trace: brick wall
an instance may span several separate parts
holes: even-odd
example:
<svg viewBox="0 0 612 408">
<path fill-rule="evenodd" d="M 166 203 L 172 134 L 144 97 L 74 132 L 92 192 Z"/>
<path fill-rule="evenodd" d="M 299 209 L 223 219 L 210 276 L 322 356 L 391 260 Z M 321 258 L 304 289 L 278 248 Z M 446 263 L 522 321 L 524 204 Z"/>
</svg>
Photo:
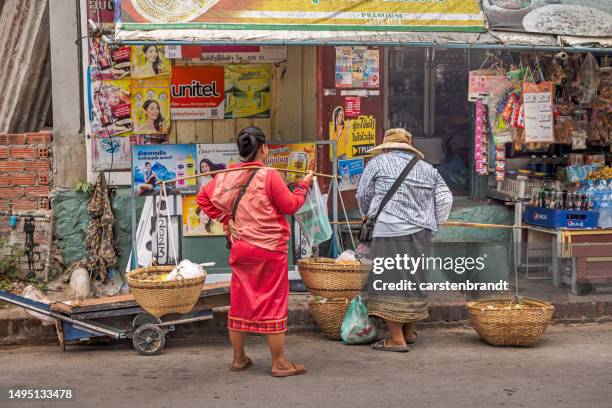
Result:
<svg viewBox="0 0 612 408">
<path fill-rule="evenodd" d="M 37 133 L 13 134 L 0 134 L 0 237 L 8 239 L 11 244 L 15 243 L 21 248 L 25 247 L 26 235 L 23 228 L 26 213 L 34 213 L 43 217 L 35 218 L 34 247 L 32 252 L 33 262 L 33 270 L 37 276 L 42 278 L 49 269 L 50 260 L 51 236 L 50 205 L 50 196 L 52 180 L 51 150 L 52 136 L 51 132 L 42 131 Z M 29 271 L 28 258 L 24 256 L 19 259 L 18 264 L 19 273 L 23 276 Z M 19 215 L 17 225 L 14 229 L 10 226 L 8 217 L 2 214 L 6 214 L 10 207 L 15 215 Z M 0 248 L 0 257 L 6 257 L 9 247 Z"/>
<path fill-rule="evenodd" d="M 41 280 L 48 273 L 53 262 L 51 250 L 52 249 L 51 218 L 35 218 L 34 221 L 35 230 L 33 236 L 34 245 L 32 251 L 32 270 Z M 26 217 L 22 215 L 18 219 L 15 229 L 9 225 L 8 217 L 4 216 L 0 216 L 0 236 L 8 241 L 9 245 L 0 247 L 0 258 L 10 255 L 10 245 L 16 244 L 19 249 L 25 248 L 26 240 L 26 235 L 24 231 L 24 224 Z M 17 261 L 18 274 L 23 277 L 29 272 L 30 268 L 27 256 L 22 256 Z M 41 212 L 36 213 L 41 215 Z"/>
<path fill-rule="evenodd" d="M 52 133 L 43 131 L 37 133 L 15 134 L 0 134 L 0 211 L 8 211 L 11 205 L 14 212 L 24 212 L 50 209 L 50 202 L 49 197 L 51 189 L 51 149 Z"/>
</svg>

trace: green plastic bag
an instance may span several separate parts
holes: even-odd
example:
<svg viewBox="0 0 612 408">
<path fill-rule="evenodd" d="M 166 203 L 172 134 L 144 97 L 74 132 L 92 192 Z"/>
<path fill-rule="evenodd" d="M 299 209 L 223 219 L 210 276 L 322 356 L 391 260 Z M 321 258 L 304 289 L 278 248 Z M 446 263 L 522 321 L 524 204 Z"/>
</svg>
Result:
<svg viewBox="0 0 612 408">
<path fill-rule="evenodd" d="M 378 330 L 371 319 L 368 316 L 367 308 L 361 297 L 362 296 L 356 296 L 351 302 L 343 321 L 341 328 L 341 337 L 344 343 L 349 344 L 368 344 L 375 340 L 378 336 Z"/>
</svg>

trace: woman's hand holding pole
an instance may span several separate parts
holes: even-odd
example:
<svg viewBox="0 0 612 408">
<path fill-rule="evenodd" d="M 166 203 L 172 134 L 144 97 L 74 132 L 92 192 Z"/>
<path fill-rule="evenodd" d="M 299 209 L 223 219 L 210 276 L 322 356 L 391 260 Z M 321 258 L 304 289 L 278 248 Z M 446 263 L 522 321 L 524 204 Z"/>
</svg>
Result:
<svg viewBox="0 0 612 408">
<path fill-rule="evenodd" d="M 312 183 L 314 175 L 314 171 L 310 170 L 307 175 L 302 180 L 310 185 L 312 185 Z"/>
</svg>

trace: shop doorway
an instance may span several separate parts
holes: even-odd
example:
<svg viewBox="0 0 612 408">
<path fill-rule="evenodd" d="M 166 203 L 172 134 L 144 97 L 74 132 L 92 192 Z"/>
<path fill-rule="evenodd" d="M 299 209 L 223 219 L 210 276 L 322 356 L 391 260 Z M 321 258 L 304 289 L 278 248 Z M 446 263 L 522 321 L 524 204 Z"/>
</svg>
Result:
<svg viewBox="0 0 612 408">
<path fill-rule="evenodd" d="M 404 47 L 391 47 L 387 49 L 386 120 L 386 128 L 403 127 L 413 134 L 415 146 L 425 153 L 425 159 L 437 168 L 455 195 L 469 195 L 469 179 L 471 135 L 471 109 L 468 100 L 469 49 L 444 49 Z"/>
</svg>

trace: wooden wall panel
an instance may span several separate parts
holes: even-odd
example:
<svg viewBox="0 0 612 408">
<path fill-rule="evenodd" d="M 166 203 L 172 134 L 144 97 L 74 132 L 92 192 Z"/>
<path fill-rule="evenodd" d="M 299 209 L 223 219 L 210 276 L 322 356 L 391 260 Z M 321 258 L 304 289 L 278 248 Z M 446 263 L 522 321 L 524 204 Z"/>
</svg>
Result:
<svg viewBox="0 0 612 408">
<path fill-rule="evenodd" d="M 253 120 L 253 125 L 263 130 L 269 140 L 272 140 L 272 122 L 270 118 L 257 118 Z"/>
<path fill-rule="evenodd" d="M 194 140 L 198 143 L 206 144 L 213 143 L 213 120 L 197 120 L 195 124 L 196 140 Z"/>
<path fill-rule="evenodd" d="M 302 100 L 302 141 L 315 141 L 317 138 L 317 103 L 316 80 L 316 47 L 303 47 L 303 80 L 301 100 Z"/>
<path fill-rule="evenodd" d="M 226 143 L 233 142 L 235 137 L 236 127 L 236 120 L 213 120 L 213 143 Z"/>
<path fill-rule="evenodd" d="M 169 132 L 168 137 L 167 139 L 169 144 L 176 144 L 177 142 L 177 121 L 171 121 L 170 129 Z"/>
<path fill-rule="evenodd" d="M 302 47 L 288 47 L 288 55 L 287 62 L 280 66 L 278 81 L 278 104 L 276 107 L 276 140 L 288 143 L 292 143 L 301 141 L 302 135 L 302 86 L 303 70 Z"/>
<path fill-rule="evenodd" d="M 254 120 L 251 118 L 239 118 L 241 119 L 236 119 L 235 131 L 237 135 L 240 130 L 247 127 L 252 126 Z"/>
<path fill-rule="evenodd" d="M 185 144 L 194 143 L 196 140 L 196 124 L 195 120 L 176 120 L 177 136 L 177 144 Z"/>
<path fill-rule="evenodd" d="M 272 65 L 271 80 L 270 99 L 271 103 L 270 122 L 271 123 L 270 127 L 269 140 L 273 142 L 278 142 L 278 116 L 279 96 L 278 87 L 279 89 L 279 80 L 282 64 L 276 64 Z"/>
</svg>

